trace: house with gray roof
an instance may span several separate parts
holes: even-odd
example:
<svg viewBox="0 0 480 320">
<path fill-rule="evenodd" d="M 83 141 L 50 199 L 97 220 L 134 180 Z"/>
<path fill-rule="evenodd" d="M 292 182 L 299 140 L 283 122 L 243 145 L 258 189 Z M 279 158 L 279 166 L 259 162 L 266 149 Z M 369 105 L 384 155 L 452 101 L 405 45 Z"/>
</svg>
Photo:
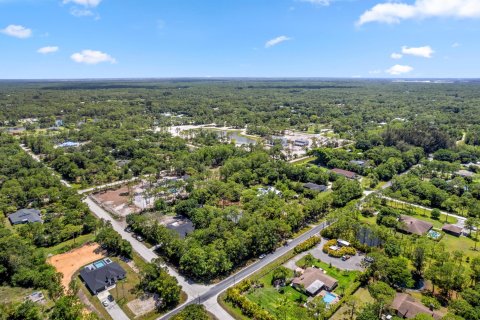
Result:
<svg viewBox="0 0 480 320">
<path fill-rule="evenodd" d="M 80 272 L 80 276 L 91 293 L 95 295 L 115 285 L 117 281 L 126 278 L 126 271 L 117 263 L 112 261 L 108 258 L 101 260 L 99 260 L 83 268 Z"/>
<path fill-rule="evenodd" d="M 40 211 L 36 209 L 21 209 L 16 212 L 9 215 L 8 214 L 8 219 L 9 219 L 12 225 L 40 222 L 41 223 L 43 222 Z"/>
</svg>

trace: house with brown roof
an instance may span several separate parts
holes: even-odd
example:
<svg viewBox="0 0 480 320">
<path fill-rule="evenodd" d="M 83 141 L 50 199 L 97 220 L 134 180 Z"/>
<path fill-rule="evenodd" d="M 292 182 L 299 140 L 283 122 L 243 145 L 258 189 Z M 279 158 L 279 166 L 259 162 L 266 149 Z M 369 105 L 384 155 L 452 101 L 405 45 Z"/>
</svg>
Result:
<svg viewBox="0 0 480 320">
<path fill-rule="evenodd" d="M 353 179 L 357 178 L 357 174 L 354 172 L 346 170 L 335 168 L 330 171 L 332 172 L 339 175 L 343 176 L 349 179 Z"/>
<path fill-rule="evenodd" d="M 414 317 L 419 314 L 425 314 L 429 315 L 436 320 L 440 320 L 444 315 L 437 311 L 436 310 L 432 310 L 421 303 L 417 301 L 409 295 L 404 293 L 397 293 L 392 303 L 391 307 L 396 313 L 398 317 L 405 319 L 410 319 Z"/>
<path fill-rule="evenodd" d="M 309 267 L 302 274 L 297 277 L 293 279 L 292 284 L 293 287 L 300 291 L 303 291 L 312 296 L 314 296 L 323 289 L 330 291 L 334 290 L 338 284 L 337 280 L 325 274 L 321 269 Z"/>
<path fill-rule="evenodd" d="M 455 225 L 449 224 L 447 224 L 442 227 L 442 231 L 443 231 L 454 236 L 459 237 L 461 236 L 463 230 L 464 229 L 460 227 Z"/>
<path fill-rule="evenodd" d="M 416 219 L 410 216 L 405 215 L 401 215 L 399 221 L 400 222 L 399 229 L 400 229 L 410 234 L 423 235 L 425 234 L 433 228 L 433 225 L 430 223 L 422 220 Z"/>
</svg>

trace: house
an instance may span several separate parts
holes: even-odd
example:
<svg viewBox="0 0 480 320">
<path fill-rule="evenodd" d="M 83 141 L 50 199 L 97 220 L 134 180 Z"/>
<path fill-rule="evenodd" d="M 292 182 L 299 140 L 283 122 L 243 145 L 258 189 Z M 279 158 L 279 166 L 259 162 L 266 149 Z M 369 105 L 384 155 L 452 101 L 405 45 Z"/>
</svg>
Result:
<svg viewBox="0 0 480 320">
<path fill-rule="evenodd" d="M 309 141 L 305 139 L 298 139 L 294 140 L 294 145 L 300 147 L 308 147 L 309 143 Z"/>
<path fill-rule="evenodd" d="M 306 189 L 308 189 L 312 191 L 316 191 L 323 192 L 327 190 L 327 186 L 323 185 L 319 185 L 314 183 L 312 183 L 308 182 L 310 183 L 306 183 L 302 186 Z"/>
<path fill-rule="evenodd" d="M 428 222 L 416 219 L 412 217 L 404 215 L 401 215 L 399 221 L 401 223 L 399 228 L 409 234 L 423 235 L 425 234 L 433 228 L 432 224 Z"/>
<path fill-rule="evenodd" d="M 95 295 L 100 292 L 105 290 L 110 287 L 114 286 L 118 280 L 124 279 L 126 276 L 126 272 L 118 263 L 114 262 L 107 258 L 102 260 L 97 261 L 83 268 L 80 272 L 80 276 L 85 283 L 89 290 Z"/>
<path fill-rule="evenodd" d="M 442 231 L 443 231 L 446 233 L 453 235 L 457 237 L 460 237 L 462 233 L 463 229 L 463 228 L 460 227 L 455 225 L 449 224 L 447 224 L 442 227 Z"/>
<path fill-rule="evenodd" d="M 321 269 L 309 267 L 302 274 L 292 280 L 292 286 L 298 290 L 304 291 L 311 296 L 314 296 L 323 289 L 330 291 L 334 290 L 338 284 L 337 280 L 325 274 Z"/>
<path fill-rule="evenodd" d="M 455 175 L 456 175 L 466 178 L 470 178 L 474 176 L 474 173 L 470 171 L 466 170 L 460 170 L 456 172 L 455 171 Z"/>
<path fill-rule="evenodd" d="M 9 215 L 8 214 L 8 218 L 13 226 L 14 225 L 29 223 L 42 222 L 43 222 L 40 211 L 36 209 L 21 209 L 16 212 Z"/>
<path fill-rule="evenodd" d="M 331 172 L 332 172 L 339 175 L 343 176 L 349 179 L 355 179 L 357 176 L 358 175 L 354 172 L 349 171 L 341 169 L 336 168 L 331 170 Z"/>
<path fill-rule="evenodd" d="M 442 318 L 444 315 L 437 311 L 430 309 L 419 302 L 409 295 L 404 293 L 397 293 L 392 303 L 391 307 L 396 313 L 398 317 L 405 319 L 410 319 L 414 317 L 419 314 L 426 314 L 432 316 L 432 319 L 438 320 Z"/>
</svg>

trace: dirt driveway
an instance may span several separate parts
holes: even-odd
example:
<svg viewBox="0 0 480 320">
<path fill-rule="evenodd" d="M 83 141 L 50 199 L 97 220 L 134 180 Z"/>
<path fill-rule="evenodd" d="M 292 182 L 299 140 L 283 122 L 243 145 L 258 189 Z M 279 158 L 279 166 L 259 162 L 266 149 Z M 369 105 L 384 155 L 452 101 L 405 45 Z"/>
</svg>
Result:
<svg viewBox="0 0 480 320">
<path fill-rule="evenodd" d="M 57 271 L 63 274 L 62 284 L 64 287 L 64 291 L 68 290 L 69 284 L 75 272 L 76 272 L 83 266 L 100 259 L 107 257 L 100 248 L 98 244 L 91 244 L 89 245 L 85 245 L 81 247 L 65 253 L 49 257 L 46 261 L 55 267 Z"/>
</svg>

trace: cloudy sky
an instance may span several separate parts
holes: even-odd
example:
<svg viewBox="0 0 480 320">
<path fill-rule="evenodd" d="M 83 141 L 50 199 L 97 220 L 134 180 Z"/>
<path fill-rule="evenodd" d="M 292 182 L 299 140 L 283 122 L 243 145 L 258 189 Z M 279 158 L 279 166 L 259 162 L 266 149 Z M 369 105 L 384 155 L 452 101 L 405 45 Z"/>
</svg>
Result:
<svg viewBox="0 0 480 320">
<path fill-rule="evenodd" d="M 43 78 L 206 77 L 375 77 L 383 78 L 432 77 L 480 77 L 480 0 L 243 0 L 239 1 L 211 0 L 0 0 L 0 79 Z"/>
</svg>

